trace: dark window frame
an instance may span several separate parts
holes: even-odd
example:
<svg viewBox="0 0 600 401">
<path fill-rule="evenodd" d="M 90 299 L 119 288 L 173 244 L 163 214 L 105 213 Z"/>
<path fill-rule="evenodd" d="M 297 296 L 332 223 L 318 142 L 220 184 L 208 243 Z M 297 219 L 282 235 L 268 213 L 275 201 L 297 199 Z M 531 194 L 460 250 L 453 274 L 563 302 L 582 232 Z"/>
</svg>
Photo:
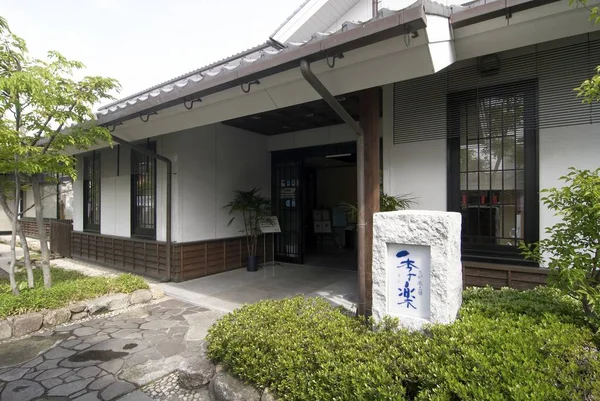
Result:
<svg viewBox="0 0 600 401">
<path fill-rule="evenodd" d="M 142 154 L 132 149 L 130 155 L 131 181 L 131 237 L 156 240 L 157 192 L 157 164 L 155 158 Z M 138 196 L 136 182 L 140 163 L 147 163 L 147 165 L 152 166 L 151 174 L 143 173 L 144 175 L 152 180 L 151 188 L 152 190 L 151 194 L 152 211 L 150 214 L 146 212 L 139 212 L 140 204 L 135 200 Z M 156 142 L 147 142 L 145 147 L 156 154 Z M 144 196 L 145 207 L 148 203 L 148 194 L 145 194 Z M 146 227 L 140 225 L 151 226 L 150 228 Z"/>
<path fill-rule="evenodd" d="M 92 232 L 99 233 L 101 226 L 101 160 L 100 153 L 93 151 L 89 154 L 83 156 L 83 162 L 83 230 L 87 232 Z M 90 205 L 97 206 L 97 210 L 89 210 Z M 97 185 L 97 192 L 95 189 Z"/>
<path fill-rule="evenodd" d="M 448 174 L 447 206 L 449 211 L 461 212 L 460 163 L 461 131 L 460 108 L 461 103 L 493 96 L 510 96 L 518 93 L 523 94 L 524 104 L 523 128 L 524 144 L 524 207 L 525 215 L 523 237 L 524 243 L 533 243 L 539 240 L 539 173 L 538 118 L 537 79 L 509 84 L 498 85 L 461 92 L 447 94 L 448 144 L 448 166 L 447 170 Z M 463 260 L 495 262 L 510 262 L 515 264 L 536 265 L 535 263 L 524 259 L 518 247 L 504 245 L 466 242 L 462 241 L 462 248 Z"/>
</svg>

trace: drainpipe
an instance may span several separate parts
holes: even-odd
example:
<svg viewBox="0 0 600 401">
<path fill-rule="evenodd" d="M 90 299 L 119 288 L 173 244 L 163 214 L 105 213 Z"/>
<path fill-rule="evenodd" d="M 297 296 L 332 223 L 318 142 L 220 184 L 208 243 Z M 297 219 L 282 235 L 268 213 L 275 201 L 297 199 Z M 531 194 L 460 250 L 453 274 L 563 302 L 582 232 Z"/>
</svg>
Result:
<svg viewBox="0 0 600 401">
<path fill-rule="evenodd" d="M 171 281 L 171 249 L 172 245 L 171 232 L 171 222 L 172 218 L 171 213 L 172 183 L 172 161 L 166 157 L 157 154 L 145 148 L 138 146 L 111 134 L 113 140 L 118 143 L 134 150 L 149 157 L 165 162 L 167 169 L 167 183 L 166 212 L 166 277 L 164 281 Z M 158 259 L 159 255 L 157 255 Z"/>
<path fill-rule="evenodd" d="M 365 263 L 365 232 L 366 226 L 365 222 L 364 193 L 364 134 L 361 127 L 327 89 L 311 70 L 309 61 L 302 60 L 300 66 L 301 72 L 304 78 L 319 94 L 323 99 L 336 113 L 357 135 L 357 187 L 358 193 L 357 199 L 358 217 L 357 225 L 358 247 L 358 263 L 359 297 L 358 314 L 364 316 L 366 311 L 366 286 Z"/>
</svg>

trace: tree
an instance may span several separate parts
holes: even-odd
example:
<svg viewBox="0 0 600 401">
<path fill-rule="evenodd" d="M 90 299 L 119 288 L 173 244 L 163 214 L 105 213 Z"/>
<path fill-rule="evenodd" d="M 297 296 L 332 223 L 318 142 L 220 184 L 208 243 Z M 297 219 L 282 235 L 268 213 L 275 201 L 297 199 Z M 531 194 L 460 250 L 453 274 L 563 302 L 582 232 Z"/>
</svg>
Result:
<svg viewBox="0 0 600 401">
<path fill-rule="evenodd" d="M 112 99 L 111 92 L 120 88 L 114 79 L 97 76 L 86 76 L 80 79 L 75 79 L 75 73 L 85 68 L 81 62 L 69 60 L 56 51 L 49 51 L 46 60 L 32 58 L 28 53 L 25 41 L 10 31 L 5 19 L 0 18 L 0 142 L 2 146 L 0 153 L 0 173 L 12 174 L 16 189 L 25 183 L 32 187 L 39 238 L 45 237 L 41 188 L 43 182 L 57 175 L 76 177 L 76 160 L 66 152 L 70 149 L 86 149 L 99 141 L 111 143 L 110 133 L 106 128 L 95 125 L 92 106 L 104 99 Z M 41 241 L 42 265 L 45 286 L 50 288 L 49 250 L 45 241 Z M 15 189 L 13 220 L 13 238 L 18 229 L 16 206 L 19 202 L 20 192 Z"/>
<path fill-rule="evenodd" d="M 582 82 L 582 84 L 577 88 L 575 88 L 579 97 L 581 97 L 584 103 L 591 103 L 600 101 L 600 66 L 596 67 L 594 76 Z M 570 5 L 576 4 L 586 7 L 590 12 L 590 20 L 596 24 L 600 24 L 600 9 L 598 6 L 588 7 L 588 0 L 570 0 Z"/>
</svg>

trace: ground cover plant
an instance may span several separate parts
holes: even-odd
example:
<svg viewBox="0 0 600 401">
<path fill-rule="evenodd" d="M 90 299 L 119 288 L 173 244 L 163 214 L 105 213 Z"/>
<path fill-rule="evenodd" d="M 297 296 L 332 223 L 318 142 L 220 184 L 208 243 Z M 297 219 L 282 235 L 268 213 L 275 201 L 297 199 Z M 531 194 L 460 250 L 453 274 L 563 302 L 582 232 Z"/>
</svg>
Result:
<svg viewBox="0 0 600 401">
<path fill-rule="evenodd" d="M 50 289 L 44 288 L 42 271 L 38 269 L 34 270 L 34 288 L 27 288 L 27 277 L 24 271 L 16 273 L 16 281 L 22 286 L 20 295 L 14 295 L 10 287 L 8 277 L 0 277 L 0 318 L 46 309 L 60 308 L 71 303 L 113 293 L 130 293 L 138 289 L 145 289 L 149 287 L 141 277 L 129 274 L 122 274 L 116 277 L 90 277 L 78 272 L 52 267 L 51 272 L 54 285 Z"/>
<path fill-rule="evenodd" d="M 586 319 L 577 301 L 551 288 L 540 288 L 530 291 L 475 289 L 465 290 L 463 306 L 458 320 L 449 326 L 435 325 L 420 333 L 397 330 L 395 322 L 390 320 L 371 328 L 339 309 L 334 308 L 322 299 L 298 297 L 284 300 L 268 300 L 246 306 L 224 317 L 211 328 L 208 338 L 209 357 L 224 364 L 229 371 L 248 383 L 274 390 L 281 400 L 432 400 L 447 401 L 470 400 L 600 400 L 600 365 L 597 348 L 597 339 L 586 324 Z"/>
</svg>

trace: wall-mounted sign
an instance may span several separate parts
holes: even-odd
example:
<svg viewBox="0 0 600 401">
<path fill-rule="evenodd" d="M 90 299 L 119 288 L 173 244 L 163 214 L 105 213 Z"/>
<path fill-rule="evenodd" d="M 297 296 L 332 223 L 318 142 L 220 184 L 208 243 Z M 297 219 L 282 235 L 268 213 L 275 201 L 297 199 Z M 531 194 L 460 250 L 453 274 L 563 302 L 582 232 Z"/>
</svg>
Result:
<svg viewBox="0 0 600 401">
<path fill-rule="evenodd" d="M 280 233 L 281 231 L 277 216 L 265 216 L 260 219 L 259 223 L 260 229 L 263 234 L 270 233 Z"/>
<path fill-rule="evenodd" d="M 387 271 L 388 295 L 387 312 L 396 316 L 404 316 L 429 319 L 430 315 L 430 246 L 416 245 L 388 244 Z"/>
</svg>

